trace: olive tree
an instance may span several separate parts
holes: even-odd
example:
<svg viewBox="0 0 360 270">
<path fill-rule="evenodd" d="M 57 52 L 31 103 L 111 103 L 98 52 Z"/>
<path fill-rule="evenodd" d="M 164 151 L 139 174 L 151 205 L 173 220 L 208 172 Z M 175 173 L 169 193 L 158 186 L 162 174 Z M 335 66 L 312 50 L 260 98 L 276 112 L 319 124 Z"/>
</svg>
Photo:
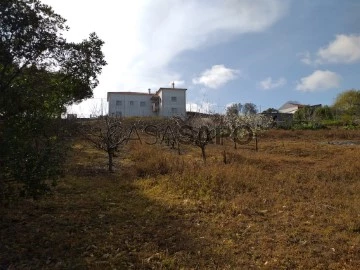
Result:
<svg viewBox="0 0 360 270">
<path fill-rule="evenodd" d="M 341 114 L 342 118 L 353 122 L 358 120 L 360 117 L 360 90 L 359 90 L 351 89 L 353 90 L 348 90 L 343 92 L 338 95 L 332 107 L 333 107 L 337 114 Z"/>
</svg>

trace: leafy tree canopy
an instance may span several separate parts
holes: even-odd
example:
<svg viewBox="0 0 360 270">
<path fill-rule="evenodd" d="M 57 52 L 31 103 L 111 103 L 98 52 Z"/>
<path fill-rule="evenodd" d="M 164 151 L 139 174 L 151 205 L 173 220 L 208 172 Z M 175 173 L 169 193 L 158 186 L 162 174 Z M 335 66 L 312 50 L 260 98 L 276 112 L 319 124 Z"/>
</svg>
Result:
<svg viewBox="0 0 360 270">
<path fill-rule="evenodd" d="M 245 115 L 252 115 L 257 113 L 257 109 L 255 104 L 251 103 L 246 103 L 243 105 L 242 112 Z"/>
<path fill-rule="evenodd" d="M 335 109 L 341 113 L 347 114 L 350 115 L 360 115 L 360 90 L 351 89 L 353 90 L 348 90 L 343 92 L 338 95 L 333 105 L 334 109 Z"/>
<path fill-rule="evenodd" d="M 15 188 L 23 195 L 37 197 L 49 188 L 49 182 L 57 179 L 61 174 L 66 152 L 66 142 L 71 136 L 65 128 L 59 117 L 65 110 L 65 106 L 92 96 L 93 90 L 98 84 L 97 77 L 106 63 L 102 51 L 103 41 L 99 39 L 95 33 L 90 34 L 89 38 L 79 43 L 67 42 L 63 35 L 68 29 L 63 18 L 54 12 L 51 7 L 43 4 L 38 0 L 0 0 L 0 173 L 0 201 L 9 192 Z"/>
<path fill-rule="evenodd" d="M 319 107 L 316 108 L 314 112 L 316 118 L 320 120 L 332 120 L 334 118 L 332 108 L 326 105 L 325 106 Z"/>
<path fill-rule="evenodd" d="M 263 113 L 278 113 L 279 111 L 277 109 L 273 108 L 269 108 L 265 110 L 264 109 Z"/>
<path fill-rule="evenodd" d="M 235 103 L 230 105 L 226 108 L 226 115 L 230 116 L 231 115 L 238 115 L 241 109 L 242 105 L 240 103 L 238 104 Z"/>
<path fill-rule="evenodd" d="M 240 114 L 240 113 L 244 115 L 252 115 L 257 113 L 257 109 L 255 104 L 251 103 L 245 103 L 243 104 L 239 103 L 235 103 L 227 107 L 226 111 L 226 115 L 229 116 L 235 116 Z"/>
<path fill-rule="evenodd" d="M 311 106 L 307 105 L 309 106 L 304 106 L 297 110 L 294 114 L 293 119 L 296 121 L 312 121 L 314 117 L 315 107 Z"/>
<path fill-rule="evenodd" d="M 64 31 L 67 31 L 66 20 L 54 12 L 51 7 L 43 4 L 37 0 L 0 0 L 0 115 L 5 115 L 16 112 L 23 113 L 25 108 L 21 108 L 22 104 L 27 103 L 27 99 L 39 97 L 44 100 L 43 95 L 47 95 L 46 99 L 51 103 L 57 97 L 57 107 L 81 101 L 82 99 L 91 97 L 94 89 L 98 83 L 97 75 L 101 72 L 102 68 L 106 63 L 101 48 L 104 42 L 99 39 L 95 33 L 90 34 L 89 39 L 76 43 L 67 42 L 63 36 Z M 21 104 L 17 105 L 20 100 Z"/>
</svg>

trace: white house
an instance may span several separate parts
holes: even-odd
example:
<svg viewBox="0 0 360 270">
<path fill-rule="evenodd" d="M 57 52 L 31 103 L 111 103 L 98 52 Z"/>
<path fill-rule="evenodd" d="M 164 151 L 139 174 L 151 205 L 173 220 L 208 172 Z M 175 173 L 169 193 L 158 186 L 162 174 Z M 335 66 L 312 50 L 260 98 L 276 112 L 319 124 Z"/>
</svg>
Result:
<svg viewBox="0 0 360 270">
<path fill-rule="evenodd" d="M 284 104 L 279 108 L 279 112 L 282 113 L 289 113 L 294 114 L 302 105 L 297 103 L 289 102 L 288 102 Z"/>
<path fill-rule="evenodd" d="M 155 93 L 147 92 L 149 93 L 137 92 L 107 92 L 107 100 L 109 104 L 109 109 L 108 111 L 110 116 L 119 116 L 123 117 L 136 116 L 160 116 L 167 117 L 176 116 L 185 117 L 186 113 L 186 88 L 161 88 Z"/>
<path fill-rule="evenodd" d="M 281 113 L 288 113 L 293 114 L 298 110 L 303 107 L 308 106 L 316 108 L 317 107 L 321 107 L 321 104 L 313 105 L 305 105 L 293 102 L 288 102 L 286 103 L 280 107 L 278 111 Z"/>
</svg>

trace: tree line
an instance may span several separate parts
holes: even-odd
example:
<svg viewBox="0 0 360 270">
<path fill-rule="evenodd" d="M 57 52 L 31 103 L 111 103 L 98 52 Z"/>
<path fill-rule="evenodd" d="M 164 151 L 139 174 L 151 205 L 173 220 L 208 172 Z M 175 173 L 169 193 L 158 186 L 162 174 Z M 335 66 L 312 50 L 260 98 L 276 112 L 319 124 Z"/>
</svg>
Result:
<svg viewBox="0 0 360 270">
<path fill-rule="evenodd" d="M 342 92 L 337 96 L 335 102 L 330 106 L 327 105 L 323 106 L 317 106 L 305 105 L 300 107 L 294 114 L 292 121 L 295 126 L 302 123 L 317 123 L 318 127 L 323 122 L 323 126 L 333 124 L 349 126 L 356 126 L 360 124 L 360 90 L 351 89 Z M 250 115 L 258 113 L 258 111 L 255 104 L 251 103 L 247 103 L 243 104 L 239 103 L 235 103 L 227 107 L 226 115 Z M 266 114 L 275 114 L 280 112 L 276 109 L 272 108 L 268 108 L 261 113 Z M 298 104 L 298 102 L 290 101 L 288 103 Z"/>
<path fill-rule="evenodd" d="M 351 89 L 351 90 L 344 91 L 338 95 L 335 101 L 331 106 L 326 106 L 328 105 L 317 107 L 309 106 L 305 106 L 296 111 L 294 115 L 294 120 L 298 122 L 314 122 L 323 123 L 324 125 L 335 124 L 349 126 L 356 126 L 360 124 L 360 90 Z"/>
</svg>

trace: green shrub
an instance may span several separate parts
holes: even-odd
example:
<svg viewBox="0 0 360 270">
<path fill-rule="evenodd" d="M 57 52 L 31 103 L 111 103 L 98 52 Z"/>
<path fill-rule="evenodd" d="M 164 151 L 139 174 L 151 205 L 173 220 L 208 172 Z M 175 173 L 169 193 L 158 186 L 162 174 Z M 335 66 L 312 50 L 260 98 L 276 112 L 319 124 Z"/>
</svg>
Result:
<svg viewBox="0 0 360 270">
<path fill-rule="evenodd" d="M 298 122 L 293 124 L 292 129 L 297 130 L 311 130 L 326 129 L 327 127 L 323 124 L 319 122 L 315 122 L 307 121 L 309 122 L 302 121 L 304 122 Z"/>
</svg>

